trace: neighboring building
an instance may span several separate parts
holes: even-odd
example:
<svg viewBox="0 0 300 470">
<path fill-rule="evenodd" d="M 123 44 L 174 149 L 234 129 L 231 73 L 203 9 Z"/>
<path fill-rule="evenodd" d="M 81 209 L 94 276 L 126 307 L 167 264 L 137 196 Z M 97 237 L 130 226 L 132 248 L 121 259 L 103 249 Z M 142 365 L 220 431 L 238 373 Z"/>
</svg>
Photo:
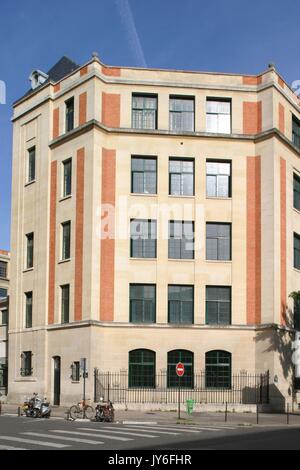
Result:
<svg viewBox="0 0 300 470">
<path fill-rule="evenodd" d="M 30 392 L 39 392 L 55 403 L 68 404 L 76 401 L 81 397 L 80 358 L 88 358 L 87 394 L 93 398 L 93 368 L 113 372 L 128 370 L 128 387 L 155 387 L 155 372 L 168 369 L 168 387 L 177 386 L 174 364 L 182 360 L 186 367 L 185 385 L 190 386 L 193 371 L 206 371 L 206 389 L 230 388 L 232 373 L 262 374 L 270 371 L 270 397 L 273 404 L 283 403 L 293 392 L 293 367 L 290 354 L 293 337 L 293 306 L 288 294 L 300 288 L 300 109 L 298 99 L 272 66 L 257 76 L 104 66 L 95 55 L 86 65 L 78 66 L 65 57 L 46 74 L 36 71 L 31 76 L 33 89 L 14 104 L 11 258 L 11 282 L 9 344 L 9 400 L 18 401 Z M 103 216 L 115 236 L 101 239 L 101 204 L 104 208 Z"/>
<path fill-rule="evenodd" d="M 8 251 L 0 250 L 0 392 L 1 396 L 5 396 L 7 394 L 8 376 L 8 324 L 9 302 L 9 288 L 10 266 L 10 254 Z"/>
</svg>

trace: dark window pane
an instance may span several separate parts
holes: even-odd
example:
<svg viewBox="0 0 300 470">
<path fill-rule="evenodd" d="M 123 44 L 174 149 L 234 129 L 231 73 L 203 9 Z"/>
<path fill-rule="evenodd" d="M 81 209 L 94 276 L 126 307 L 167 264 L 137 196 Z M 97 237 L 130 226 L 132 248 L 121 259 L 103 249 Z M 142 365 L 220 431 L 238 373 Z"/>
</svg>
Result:
<svg viewBox="0 0 300 470">
<path fill-rule="evenodd" d="M 6 279 L 7 277 L 7 262 L 1 261 L 0 262 L 0 277 Z"/>
<path fill-rule="evenodd" d="M 32 352 L 30 351 L 23 351 L 22 355 L 21 356 L 21 376 L 31 376 L 32 374 Z"/>
<path fill-rule="evenodd" d="M 64 162 L 63 163 L 63 171 L 64 175 L 63 184 L 63 197 L 65 197 L 69 195 L 71 195 L 72 187 L 72 161 L 71 159 Z"/>
<path fill-rule="evenodd" d="M 300 211 L 300 177 L 294 173 L 293 178 L 293 185 L 294 203 L 294 208 L 295 208 Z"/>
<path fill-rule="evenodd" d="M 131 231 L 131 257 L 144 258 L 156 258 L 157 233 L 156 232 L 156 221 L 150 220 L 143 220 L 135 219 L 131 221 L 130 229 Z"/>
<path fill-rule="evenodd" d="M 193 286 L 177 286 L 173 285 L 168 287 L 168 310 L 169 323 L 178 323 L 189 324 L 193 323 L 194 311 L 194 290 Z"/>
<path fill-rule="evenodd" d="M 32 297 L 32 292 L 29 292 L 25 293 L 26 302 L 25 315 L 25 327 L 27 328 L 31 328 L 32 326 L 32 307 L 33 309 L 32 301 L 33 295 Z"/>
<path fill-rule="evenodd" d="M 189 131 L 194 132 L 194 98 L 170 98 L 170 130 L 179 132 L 182 131 Z"/>
<path fill-rule="evenodd" d="M 140 349 L 129 352 L 129 387 L 134 388 L 136 387 L 155 388 L 155 354 L 153 351 Z"/>
<path fill-rule="evenodd" d="M 294 266 L 296 269 L 300 269 L 300 237 L 298 234 L 294 233 Z"/>
<path fill-rule="evenodd" d="M 68 285 L 63 285 L 65 286 L 61 286 L 61 322 L 64 323 L 69 323 L 69 313 L 70 293 L 70 286 Z"/>
<path fill-rule="evenodd" d="M 194 259 L 194 223 L 186 221 L 169 221 L 169 259 Z"/>
<path fill-rule="evenodd" d="M 130 323 L 155 323 L 156 319 L 156 285 L 132 284 L 130 286 Z"/>
<path fill-rule="evenodd" d="M 0 324 L 4 325 L 8 325 L 8 310 L 6 309 L 7 310 L 2 310 L 2 323 Z"/>
<path fill-rule="evenodd" d="M 211 351 L 206 354 L 206 388 L 221 388 L 227 389 L 231 388 L 231 354 L 224 351 Z"/>
<path fill-rule="evenodd" d="M 157 96 L 137 95 L 133 95 L 132 102 L 132 127 L 136 129 L 149 129 L 149 130 L 157 128 Z"/>
<path fill-rule="evenodd" d="M 194 196 L 194 161 L 186 160 L 170 159 L 169 164 L 169 172 L 170 186 L 169 191 L 171 195 L 179 195 Z"/>
<path fill-rule="evenodd" d="M 36 148 L 34 147 L 28 150 L 28 172 L 27 179 L 28 183 L 34 181 L 35 179 L 35 168 L 36 152 Z"/>
<path fill-rule="evenodd" d="M 151 194 L 156 194 L 157 188 L 157 162 L 156 158 L 144 157 L 132 157 L 131 161 L 132 183 L 132 187 L 131 189 L 132 193 Z"/>
<path fill-rule="evenodd" d="M 231 224 L 226 224 L 206 223 L 206 260 L 231 260 Z"/>
<path fill-rule="evenodd" d="M 299 148 L 297 149 L 300 149 L 300 121 L 294 116 L 293 115 L 292 122 L 292 140 L 295 146 Z"/>
<path fill-rule="evenodd" d="M 0 288 L 0 299 L 8 297 L 7 296 L 7 291 L 8 293 L 7 289 L 3 288 Z"/>
<path fill-rule="evenodd" d="M 184 350 L 176 350 L 168 352 L 167 385 L 168 388 L 179 387 L 179 381 L 180 379 L 180 385 L 184 388 L 193 388 L 194 384 L 194 379 L 193 381 L 194 373 L 194 355 L 192 352 Z M 179 362 L 183 362 L 185 369 L 185 373 L 183 377 L 179 378 L 176 373 L 176 366 Z"/>
<path fill-rule="evenodd" d="M 206 324 L 231 324 L 231 287 L 207 286 L 206 289 Z"/>
<path fill-rule="evenodd" d="M 65 102 L 66 110 L 66 132 L 67 132 L 71 131 L 74 127 L 74 98 L 72 98 Z"/>
<path fill-rule="evenodd" d="M 66 222 L 62 224 L 62 260 L 65 260 L 70 259 L 71 253 L 70 254 L 71 242 L 71 222 Z"/>
<path fill-rule="evenodd" d="M 26 268 L 29 269 L 33 267 L 33 262 L 34 244 L 34 234 L 32 233 L 26 235 L 27 243 L 27 251 Z"/>
</svg>

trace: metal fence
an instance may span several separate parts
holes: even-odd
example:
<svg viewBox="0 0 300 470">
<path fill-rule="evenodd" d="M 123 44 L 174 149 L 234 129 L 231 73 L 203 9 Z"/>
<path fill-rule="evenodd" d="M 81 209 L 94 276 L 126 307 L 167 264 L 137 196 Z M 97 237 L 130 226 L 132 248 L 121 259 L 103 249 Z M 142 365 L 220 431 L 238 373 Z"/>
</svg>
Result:
<svg viewBox="0 0 300 470">
<path fill-rule="evenodd" d="M 267 404 L 269 401 L 269 372 L 261 374 L 251 374 L 243 371 L 237 374 L 231 374 L 231 384 L 230 388 L 206 388 L 206 375 L 205 371 L 193 374 L 193 388 L 181 387 L 181 400 L 183 404 L 188 399 L 193 399 L 196 404 L 223 404 L 227 403 L 236 404 Z M 155 376 L 155 388 L 139 387 L 140 388 L 129 387 L 128 373 L 125 369 L 116 373 L 104 372 L 94 369 L 94 401 L 98 402 L 101 397 L 112 400 L 114 403 L 131 404 L 147 403 L 160 404 L 173 404 L 178 403 L 178 387 L 167 388 L 167 371 L 162 371 Z"/>
</svg>

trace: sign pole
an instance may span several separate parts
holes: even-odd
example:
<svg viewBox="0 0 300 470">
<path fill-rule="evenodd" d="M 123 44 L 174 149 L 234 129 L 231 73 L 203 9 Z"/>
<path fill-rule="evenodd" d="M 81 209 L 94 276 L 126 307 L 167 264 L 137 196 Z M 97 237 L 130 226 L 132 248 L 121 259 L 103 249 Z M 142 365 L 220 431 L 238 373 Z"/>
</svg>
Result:
<svg viewBox="0 0 300 470">
<path fill-rule="evenodd" d="M 181 382 L 181 378 L 179 375 L 179 380 L 178 395 L 178 419 L 180 420 L 180 396 Z"/>
<path fill-rule="evenodd" d="M 85 406 L 86 394 L 86 358 L 84 358 L 83 361 L 83 404 L 84 402 L 83 416 L 84 420 L 86 417 L 86 410 Z"/>
</svg>

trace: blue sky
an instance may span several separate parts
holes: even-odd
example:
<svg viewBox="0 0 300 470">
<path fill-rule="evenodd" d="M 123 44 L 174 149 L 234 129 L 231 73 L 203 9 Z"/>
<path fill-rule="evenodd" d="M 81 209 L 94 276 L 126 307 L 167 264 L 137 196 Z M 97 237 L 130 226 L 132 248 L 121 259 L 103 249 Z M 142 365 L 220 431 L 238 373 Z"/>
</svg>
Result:
<svg viewBox="0 0 300 470">
<path fill-rule="evenodd" d="M 0 7 L 0 80 L 5 80 L 7 87 L 7 105 L 0 105 L 0 248 L 6 249 L 10 248 L 10 215 L 12 126 L 10 120 L 12 113 L 11 103 L 21 96 L 29 87 L 28 77 L 33 68 L 38 68 L 46 72 L 62 55 L 67 55 L 80 64 L 86 62 L 91 56 L 92 51 L 98 51 L 101 61 L 111 65 L 140 66 L 245 73 L 257 73 L 266 69 L 268 62 L 273 62 L 289 83 L 300 78 L 299 61 L 299 16 L 296 3 L 290 0 L 282 2 L 268 0 L 247 2 L 240 0 L 216 0 L 209 2 L 197 0 L 53 0 L 49 2 L 38 0 L 2 0 Z"/>
</svg>

